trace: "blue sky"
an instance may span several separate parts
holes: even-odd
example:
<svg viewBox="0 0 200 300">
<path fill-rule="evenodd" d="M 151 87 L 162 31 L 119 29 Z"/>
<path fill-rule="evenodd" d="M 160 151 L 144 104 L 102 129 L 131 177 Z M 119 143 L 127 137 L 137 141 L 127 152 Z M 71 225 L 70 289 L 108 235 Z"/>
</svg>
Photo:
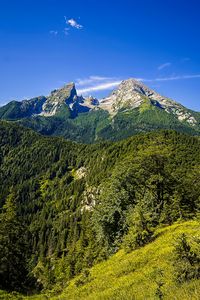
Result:
<svg viewBox="0 0 200 300">
<path fill-rule="evenodd" d="M 200 6 L 199 0 L 182 1 L 176 0 L 170 0 L 110 1 L 78 0 L 74 1 L 60 0 L 0 0 L 0 105 L 14 99 L 18 100 L 43 94 L 47 95 L 52 90 L 60 87 L 65 83 L 73 81 L 77 83 L 77 88 L 82 92 L 100 97 L 107 95 L 110 91 L 120 80 L 132 77 L 141 79 L 148 85 L 163 95 L 170 97 L 195 110 L 200 110 L 200 99 L 199 95 L 200 77 L 200 20 L 199 16 Z"/>
</svg>

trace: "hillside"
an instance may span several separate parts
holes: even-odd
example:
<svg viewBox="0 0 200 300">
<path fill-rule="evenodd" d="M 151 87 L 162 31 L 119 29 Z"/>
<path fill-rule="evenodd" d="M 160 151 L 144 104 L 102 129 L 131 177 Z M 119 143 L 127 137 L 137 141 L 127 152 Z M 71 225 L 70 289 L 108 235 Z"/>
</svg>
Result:
<svg viewBox="0 0 200 300">
<path fill-rule="evenodd" d="M 128 254 L 121 250 L 106 262 L 97 265 L 90 270 L 87 278 L 84 274 L 79 277 L 74 279 L 59 297 L 51 298 L 56 299 L 110 299 L 159 299 L 159 290 L 162 295 L 162 299 L 197 299 L 200 292 L 200 280 L 196 280 L 182 284 L 175 283 L 175 274 L 176 270 L 172 263 L 176 263 L 174 256 L 174 249 L 178 239 L 183 232 L 190 240 L 199 236 L 200 223 L 193 221 L 177 224 L 165 228 L 159 229 L 155 233 L 155 241 L 143 247 Z M 200 245 L 198 246 L 200 250 Z"/>
<path fill-rule="evenodd" d="M 200 300 L 200 105 L 199 98 L 200 68 L 200 0 L 188 1 L 132 1 L 128 0 L 120 1 L 14 0 L 0 1 L 0 154 L 0 300 Z"/>
<path fill-rule="evenodd" d="M 59 89 L 52 91 L 49 96 L 41 96 L 29 100 L 17 101 L 13 101 L 0 108 L 0 119 L 14 122 L 30 128 L 44 135 L 55 136 L 62 136 L 68 139 L 79 142 L 88 143 L 100 142 L 102 140 L 120 140 L 139 133 L 153 131 L 160 129 L 172 129 L 177 131 L 194 135 L 199 135 L 200 131 L 200 113 L 190 110 L 179 103 L 159 94 L 142 83 L 134 79 L 129 79 L 123 81 L 109 96 L 103 99 L 97 99 L 91 96 L 85 98 L 77 94 L 76 88 L 74 83 L 70 83 Z"/>
<path fill-rule="evenodd" d="M 75 278 L 66 285 L 61 293 L 55 290 L 42 295 L 38 295 L 30 297 L 23 296 L 19 294 L 11 295 L 4 292 L 0 292 L 0 299 L 15 299 L 40 300 L 47 299 L 58 300 L 67 299 L 71 300 L 86 299 L 90 299 L 94 300 L 101 299 L 125 299 L 129 300 L 136 299 L 164 299 L 168 300 L 175 299 L 179 300 L 198 299 L 200 291 L 200 281 L 196 279 L 182 284 L 176 282 L 175 276 L 176 270 L 174 265 L 176 262 L 174 254 L 174 250 L 178 240 L 182 234 L 186 235 L 188 240 L 192 240 L 199 235 L 200 223 L 196 221 L 190 221 L 182 223 L 178 223 L 171 226 L 159 229 L 154 234 L 155 240 L 149 244 L 140 249 L 127 253 L 121 250 L 105 262 L 101 263 L 86 271 L 81 275 Z M 53 295 L 58 292 L 58 296 Z"/>
<path fill-rule="evenodd" d="M 0 196 L 1 202 L 0 225 L 0 268 L 2 277 L 0 289 L 29 293 L 42 290 L 50 290 L 55 287 L 60 289 L 75 276 L 95 264 L 105 260 L 118 251 L 121 247 L 129 251 L 142 247 L 153 240 L 154 234 L 159 227 L 168 226 L 176 222 L 195 218 L 199 210 L 200 180 L 200 155 L 199 150 L 200 142 L 198 138 L 171 131 L 164 131 L 141 134 L 119 142 L 104 142 L 100 144 L 88 145 L 74 143 L 61 138 L 45 137 L 11 122 L 0 122 Z M 195 185 L 195 189 L 190 188 Z"/>
</svg>

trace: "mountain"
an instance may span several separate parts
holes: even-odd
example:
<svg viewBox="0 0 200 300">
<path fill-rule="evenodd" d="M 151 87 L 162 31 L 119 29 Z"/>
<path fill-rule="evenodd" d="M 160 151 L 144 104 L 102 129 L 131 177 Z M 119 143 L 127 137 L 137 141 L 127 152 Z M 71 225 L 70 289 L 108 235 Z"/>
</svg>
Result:
<svg viewBox="0 0 200 300">
<path fill-rule="evenodd" d="M 199 240 L 192 229 L 199 227 L 200 167 L 200 142 L 199 138 L 172 131 L 163 130 L 149 133 L 145 133 L 117 142 L 103 142 L 90 145 L 80 144 L 58 137 L 45 137 L 14 122 L 0 121 L 0 271 L 1 277 L 0 288 L 9 291 L 17 291 L 31 294 L 42 289 L 45 293 L 58 293 L 68 286 L 71 279 L 79 275 L 69 289 L 69 299 L 74 299 L 70 295 L 82 292 L 81 288 L 86 283 L 93 284 L 94 277 L 90 276 L 90 267 L 111 257 L 122 269 L 118 268 L 119 285 L 126 280 L 130 296 L 132 285 L 127 277 L 129 268 L 137 274 L 142 270 L 150 270 L 147 276 L 154 276 L 153 270 L 157 263 L 149 257 L 163 256 L 162 268 L 156 276 L 155 283 L 151 282 L 151 294 L 158 287 L 163 290 L 162 285 L 155 286 L 158 279 L 173 290 L 176 286 L 176 280 L 182 279 L 178 284 L 182 287 L 186 283 L 191 283 L 199 278 Z M 190 228 L 185 223 L 183 233 L 191 233 L 189 237 L 180 237 L 177 230 L 177 253 L 172 246 L 173 239 L 167 240 L 170 231 L 172 235 L 177 225 L 196 218 L 196 223 Z M 95 267 L 99 273 L 94 276 L 106 285 L 101 274 L 107 269 L 108 285 L 117 287 L 117 281 L 111 277 L 116 268 L 110 270 L 109 263 L 105 263 Z M 130 261 L 124 264 L 120 256 L 120 249 L 130 254 Z M 162 249 L 162 231 L 166 232 L 167 245 Z M 140 284 L 148 291 L 144 277 L 139 277 Z M 172 264 L 169 264 L 168 254 Z M 170 293 L 166 288 L 165 294 Z M 154 240 L 158 237 L 158 243 Z"/>
<path fill-rule="evenodd" d="M 170 99 L 160 95 L 146 86 L 142 83 L 133 79 L 129 79 L 121 82 L 118 88 L 112 92 L 110 96 L 101 100 L 91 97 L 86 98 L 77 95 L 76 89 L 74 83 L 69 83 L 60 89 L 52 91 L 48 97 L 41 96 L 30 100 L 24 100 L 20 102 L 13 101 L 0 108 L 0 119 L 16 122 L 24 126 L 29 127 L 40 133 L 47 135 L 63 136 L 69 139 L 80 142 L 91 143 L 103 140 L 119 140 L 141 132 L 146 132 L 159 129 L 174 129 L 178 131 L 196 135 L 200 135 L 200 113 L 193 111 Z"/>
<path fill-rule="evenodd" d="M 69 83 L 60 89 L 52 91 L 48 97 L 42 96 L 20 102 L 12 101 L 0 109 L 0 179 L 0 299 L 134 299 L 171 299 L 175 295 L 176 299 L 183 299 L 184 294 L 191 298 L 198 294 L 200 283 L 200 241 L 198 235 L 200 224 L 200 140 L 199 113 L 193 111 L 172 100 L 160 95 L 143 84 L 133 79 L 123 81 L 107 98 L 99 100 L 91 96 L 87 98 L 78 95 L 74 83 Z"/>
<path fill-rule="evenodd" d="M 68 83 L 63 88 L 56 90 L 52 91 L 50 95 L 47 97 L 42 96 L 28 100 L 18 101 L 13 101 L 4 106 L 0 108 L 0 118 L 8 120 L 18 120 L 23 118 L 41 116 L 49 117 L 58 115 L 59 117 L 62 113 L 66 113 L 65 117 L 75 117 L 78 113 L 87 112 L 98 104 L 97 100 L 92 98 L 85 99 L 81 96 L 77 96 L 76 88 L 74 83 Z"/>
<path fill-rule="evenodd" d="M 37 97 L 30 100 L 16 101 L 12 101 L 0 108 L 0 117 L 1 119 L 10 120 L 15 120 L 27 117 L 31 117 L 35 115 L 40 114 L 42 110 L 42 107 L 46 100 L 46 97 L 40 96 L 42 97 Z"/>
<path fill-rule="evenodd" d="M 133 79 L 122 81 L 122 82 L 116 90 L 112 92 L 112 93 L 109 97 L 104 99 L 101 103 L 100 107 L 108 111 L 113 114 L 118 112 L 121 110 L 128 110 L 133 109 L 138 107 L 142 110 L 150 108 L 152 106 L 162 109 L 168 113 L 171 113 L 178 118 L 179 121 L 185 121 L 192 125 L 197 125 L 198 122 L 192 112 L 180 104 L 168 98 L 162 96 L 150 89 L 146 86 L 140 82 Z"/>
</svg>

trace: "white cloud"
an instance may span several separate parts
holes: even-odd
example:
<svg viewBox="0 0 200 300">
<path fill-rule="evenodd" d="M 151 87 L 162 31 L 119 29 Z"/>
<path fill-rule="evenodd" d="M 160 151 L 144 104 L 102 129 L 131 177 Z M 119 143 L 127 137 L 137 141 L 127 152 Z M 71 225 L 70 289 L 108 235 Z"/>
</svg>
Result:
<svg viewBox="0 0 200 300">
<path fill-rule="evenodd" d="M 166 81 L 172 81 L 176 80 L 191 79 L 200 78 L 200 74 L 196 74 L 194 75 L 180 75 L 176 76 L 166 77 L 151 79 L 142 79 L 142 81 L 155 81 L 159 82 Z"/>
<path fill-rule="evenodd" d="M 66 24 L 67 24 L 74 28 L 78 29 L 82 29 L 84 27 L 82 25 L 78 23 L 75 19 L 71 18 L 72 19 L 67 19 L 65 16 Z"/>
<path fill-rule="evenodd" d="M 88 78 L 78 79 L 76 81 L 76 85 L 79 86 L 83 86 L 88 84 L 95 85 L 99 82 L 107 82 L 112 81 L 116 78 L 110 77 L 94 76 L 89 76 Z"/>
<path fill-rule="evenodd" d="M 76 86 L 78 86 L 77 92 L 78 94 L 87 95 L 92 92 L 102 91 L 105 90 L 111 90 L 116 87 L 123 81 L 118 78 L 112 77 L 91 76 L 87 77 L 89 78 L 81 79 L 77 79 L 76 84 Z M 166 77 L 156 78 L 152 79 L 142 78 L 134 78 L 137 80 L 145 83 L 146 82 L 162 82 L 167 81 L 182 80 L 200 78 L 200 74 L 195 74 L 193 75 L 182 75 Z"/>
<path fill-rule="evenodd" d="M 78 88 L 78 93 L 86 95 L 91 92 L 106 90 L 109 90 L 117 86 L 121 83 L 121 80 L 119 78 L 113 77 L 100 76 L 96 75 L 93 75 L 86 78 L 80 78 L 76 80 L 76 85 Z"/>
<path fill-rule="evenodd" d="M 82 89 L 79 89 L 77 90 L 78 94 L 82 94 L 83 95 L 87 94 L 91 92 L 106 90 L 111 90 L 116 87 L 122 82 L 120 81 L 114 81 L 112 82 L 104 83 L 94 86 L 87 87 Z"/>
<path fill-rule="evenodd" d="M 52 35 L 57 36 L 58 35 L 58 31 L 54 30 L 51 30 L 49 33 Z"/>
<path fill-rule="evenodd" d="M 200 74 L 196 74 L 192 75 L 181 75 L 165 77 L 160 77 L 151 79 L 143 78 L 134 78 L 137 80 L 143 82 L 156 82 L 171 81 L 180 80 L 200 78 Z"/>
<path fill-rule="evenodd" d="M 67 19 L 66 15 L 65 17 L 64 15 L 65 22 L 67 25 L 68 26 L 64 28 L 62 32 L 65 34 L 63 35 L 69 35 L 69 32 L 71 28 L 72 26 L 72 28 L 81 29 L 84 27 L 75 20 L 76 19 L 70 18 L 72 19 Z M 59 32 L 60 31 L 55 30 L 51 30 L 48 32 L 52 35 L 57 36 Z"/>
<path fill-rule="evenodd" d="M 158 66 L 158 70 L 162 70 L 163 69 L 171 66 L 173 64 L 169 62 L 165 62 L 167 63 L 161 64 L 162 65 Z"/>
</svg>

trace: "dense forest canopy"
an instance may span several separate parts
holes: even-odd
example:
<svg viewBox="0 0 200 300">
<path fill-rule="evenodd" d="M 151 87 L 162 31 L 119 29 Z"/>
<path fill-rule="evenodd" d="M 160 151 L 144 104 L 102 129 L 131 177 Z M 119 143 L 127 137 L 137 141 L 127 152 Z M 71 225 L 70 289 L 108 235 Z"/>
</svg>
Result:
<svg viewBox="0 0 200 300">
<path fill-rule="evenodd" d="M 150 241 L 156 228 L 174 223 L 175 221 L 194 218 L 198 214 L 200 195 L 200 139 L 173 131 L 161 131 L 145 134 L 141 134 L 119 142 L 104 142 L 92 145 L 79 144 L 59 138 L 50 138 L 42 136 L 28 129 L 4 121 L 0 123 L 0 199 L 1 203 L 0 226 L 0 241 L 1 247 L 0 256 L 1 288 L 9 290 L 28 291 L 36 289 L 46 289 L 56 285 L 61 286 L 68 280 L 93 264 L 106 258 L 122 247 L 128 252 L 141 246 Z"/>
</svg>

